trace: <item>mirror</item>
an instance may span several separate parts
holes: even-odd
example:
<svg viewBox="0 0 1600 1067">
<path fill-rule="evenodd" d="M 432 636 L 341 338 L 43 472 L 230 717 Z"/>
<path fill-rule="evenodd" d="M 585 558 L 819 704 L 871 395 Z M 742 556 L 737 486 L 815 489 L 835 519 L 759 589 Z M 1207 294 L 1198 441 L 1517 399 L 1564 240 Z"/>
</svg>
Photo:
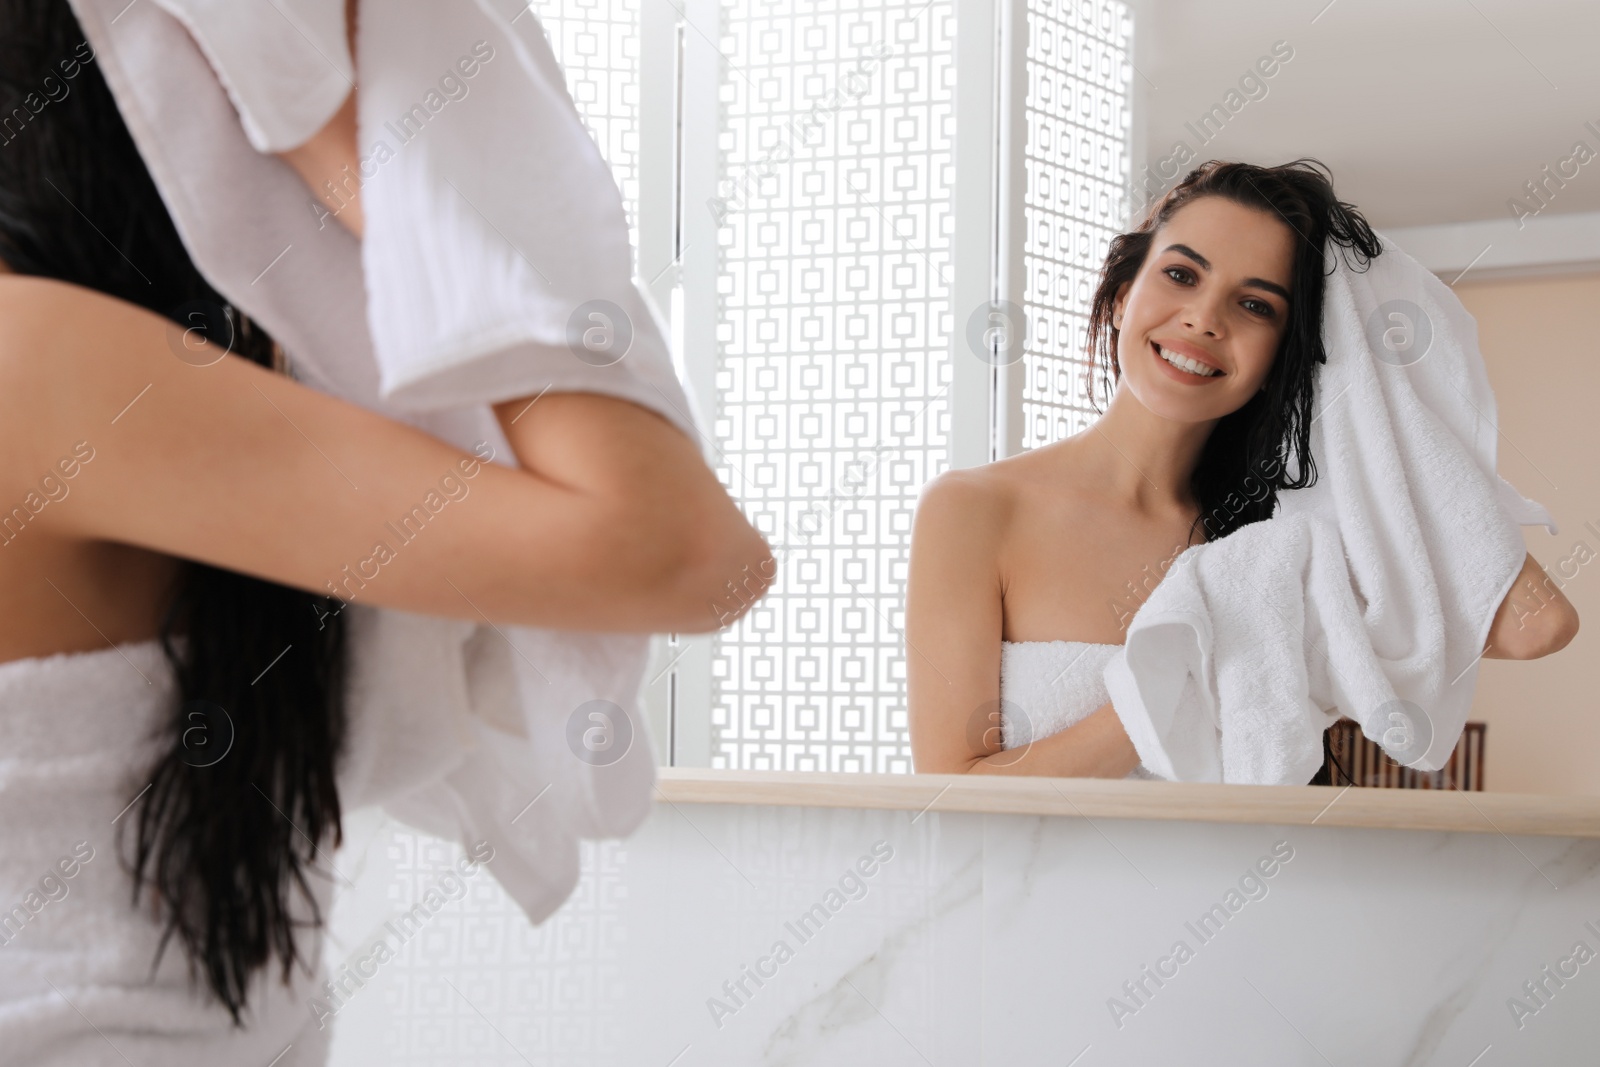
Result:
<svg viewBox="0 0 1600 1067">
<path fill-rule="evenodd" d="M 578 25 L 548 20 L 576 96 L 636 206 L 640 274 L 673 321 L 684 373 L 713 422 L 713 457 L 726 483 L 776 548 L 780 574 L 774 588 L 740 623 L 710 638 L 662 639 L 649 694 L 663 761 L 680 766 L 821 771 L 911 771 L 904 639 L 908 550 L 919 493 L 938 474 L 1036 450 L 1090 427 L 1101 382 L 1083 354 L 1085 318 L 1109 238 L 1201 161 L 1216 158 L 1275 164 L 1310 155 L 1330 167 L 1337 196 L 1449 285 L 1475 319 L 1499 414 L 1499 472 L 1558 519 L 1560 536 L 1526 527 L 1527 546 L 1582 616 L 1595 601 L 1586 564 L 1600 538 L 1584 411 L 1600 390 L 1582 365 L 1581 311 L 1600 291 L 1600 182 L 1586 172 L 1600 146 L 1600 115 L 1584 110 L 1593 73 L 1577 46 L 1598 16 L 1577 4 L 1542 4 L 1537 19 L 1432 2 L 1399 12 L 1375 3 L 1340 0 L 1276 9 L 1226 3 L 932 5 L 902 21 L 804 15 L 780 28 L 764 6 L 686 6 L 681 92 L 650 90 L 673 66 L 655 62 L 647 4 L 638 117 L 603 96 L 605 65 L 577 54 Z M 1599 736 L 1582 703 L 1587 633 L 1540 660 L 1482 662 L 1472 712 L 1482 785 L 1497 791 L 1586 793 L 1598 784 L 1583 754 Z M 673 198 L 655 186 L 678 172 L 676 230 L 651 215 Z"/>
</svg>

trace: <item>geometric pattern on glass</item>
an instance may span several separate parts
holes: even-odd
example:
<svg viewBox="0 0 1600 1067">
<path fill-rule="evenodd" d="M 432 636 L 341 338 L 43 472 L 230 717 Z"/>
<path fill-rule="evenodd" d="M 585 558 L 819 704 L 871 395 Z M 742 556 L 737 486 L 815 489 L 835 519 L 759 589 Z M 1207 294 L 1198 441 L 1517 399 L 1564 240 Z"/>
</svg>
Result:
<svg viewBox="0 0 1600 1067">
<path fill-rule="evenodd" d="M 1029 324 L 1023 353 L 1023 449 L 1030 449 L 1058 441 L 1087 427 L 1097 416 L 1091 397 L 1105 407 L 1104 382 L 1086 351 L 1088 312 L 1110 239 L 1124 227 L 1121 213 L 1130 173 L 1130 112 L 1132 16 L 1128 6 L 1115 0 L 1029 0 L 1025 113 L 1024 284 L 1023 306 Z"/>
<path fill-rule="evenodd" d="M 718 218 L 718 348 L 714 429 L 720 477 L 773 547 L 780 568 L 768 593 L 742 619 L 714 637 L 712 661 L 712 767 L 733 769 L 910 772 L 911 763 L 904 688 L 904 588 L 911 521 L 920 487 L 947 467 L 954 108 L 954 12 L 952 0 L 781 0 L 767 4 L 742 0 L 724 5 L 718 197 L 706 207 Z"/>
<path fill-rule="evenodd" d="M 393 1067 L 523 1067 L 526 1063 L 577 1062 L 621 1065 L 614 1035 L 624 1022 L 621 1011 L 620 958 L 626 933 L 619 907 L 627 857 L 621 841 L 580 841 L 581 876 L 573 895 L 546 921 L 535 927 L 484 866 L 461 878 L 469 888 L 464 899 L 446 903 L 425 920 L 401 921 L 431 888 L 448 894 L 454 883 L 440 881 L 467 854 L 460 846 L 390 823 L 390 832 L 372 846 L 388 848 L 392 877 L 386 888 L 394 923 L 409 939 L 382 968 L 381 993 L 354 992 L 351 1003 L 367 995 L 382 997 L 382 1062 Z"/>
<path fill-rule="evenodd" d="M 583 122 L 607 163 L 621 192 L 633 242 L 637 248 L 636 207 L 638 201 L 641 20 L 639 0 L 535 0 L 530 7 L 545 31 L 553 52 L 564 73 L 568 91 Z"/>
</svg>

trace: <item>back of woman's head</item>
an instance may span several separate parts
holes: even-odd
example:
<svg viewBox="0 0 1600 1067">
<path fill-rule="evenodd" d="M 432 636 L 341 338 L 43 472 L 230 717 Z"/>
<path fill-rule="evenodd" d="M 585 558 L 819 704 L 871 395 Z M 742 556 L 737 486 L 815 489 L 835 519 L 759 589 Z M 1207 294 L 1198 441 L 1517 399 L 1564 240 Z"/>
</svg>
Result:
<svg viewBox="0 0 1600 1067">
<path fill-rule="evenodd" d="M 185 253 L 94 61 L 94 55 L 64 0 L 0 0 L 0 256 L 14 271 L 76 283 L 163 313 L 210 291 Z"/>
<path fill-rule="evenodd" d="M 1302 159 L 1268 168 L 1245 163 L 1213 161 L 1200 165 L 1154 204 L 1133 231 L 1113 237 L 1091 308 L 1088 337 L 1090 354 L 1100 359 L 1108 390 L 1120 377 L 1113 309 L 1119 290 L 1133 280 L 1145 263 L 1157 232 L 1183 207 L 1205 197 L 1219 197 L 1275 216 L 1293 233 L 1292 280 L 1286 327 L 1263 389 L 1236 411 L 1220 419 L 1209 435 L 1191 484 L 1207 540 L 1215 540 L 1246 524 L 1272 517 L 1278 490 L 1302 488 L 1313 484 L 1317 476 L 1309 445 L 1315 366 L 1327 362 L 1320 327 L 1326 277 L 1336 264 L 1324 260 L 1328 242 L 1353 250 L 1362 264 L 1381 253 L 1379 241 L 1362 215 L 1351 205 L 1337 199 L 1327 167 L 1315 160 Z"/>
<path fill-rule="evenodd" d="M 138 816 L 119 822 L 118 829 L 137 823 L 137 845 L 130 866 L 135 904 L 148 881 L 165 911 L 165 929 L 152 970 L 176 933 L 195 976 L 199 971 L 239 1024 L 251 975 L 279 955 L 285 982 L 301 954 L 291 893 L 297 889 L 309 899 L 314 923 L 322 918 L 306 879 L 317 847 L 338 840 L 340 814 L 334 771 L 343 736 L 343 620 L 327 598 L 193 562 L 184 565 L 166 608 L 161 639 L 178 687 L 160 737 L 163 751 L 153 767 L 137 767 Z M 235 355 L 274 366 L 274 342 L 213 289 L 188 256 L 66 0 L 0 0 L 0 257 L 13 272 L 67 282 L 136 304 L 229 346 Z"/>
</svg>

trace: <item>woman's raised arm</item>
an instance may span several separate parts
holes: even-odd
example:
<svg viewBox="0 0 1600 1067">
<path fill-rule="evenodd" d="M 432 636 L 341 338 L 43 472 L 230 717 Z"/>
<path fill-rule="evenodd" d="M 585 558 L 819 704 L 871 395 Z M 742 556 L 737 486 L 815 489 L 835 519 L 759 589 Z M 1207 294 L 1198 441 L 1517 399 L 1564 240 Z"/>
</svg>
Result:
<svg viewBox="0 0 1600 1067">
<path fill-rule="evenodd" d="M 723 604 L 727 584 L 761 589 L 770 549 L 716 482 L 695 445 L 665 419 L 627 401 L 590 394 L 547 394 L 516 426 L 520 441 L 568 472 L 565 480 L 486 462 L 420 430 L 319 392 L 232 354 L 200 367 L 192 349 L 178 359 L 172 323 L 143 309 L 83 288 L 40 278 L 8 276 L 0 286 L 0 390 L 19 400 L 0 436 L 9 457 L 2 502 L 8 509 L 48 474 L 68 489 L 29 520 L 53 537 L 126 543 L 358 602 L 447 617 L 578 630 L 710 632 L 741 612 L 746 600 Z M 80 458 L 69 481 L 58 464 L 77 448 Z"/>
</svg>

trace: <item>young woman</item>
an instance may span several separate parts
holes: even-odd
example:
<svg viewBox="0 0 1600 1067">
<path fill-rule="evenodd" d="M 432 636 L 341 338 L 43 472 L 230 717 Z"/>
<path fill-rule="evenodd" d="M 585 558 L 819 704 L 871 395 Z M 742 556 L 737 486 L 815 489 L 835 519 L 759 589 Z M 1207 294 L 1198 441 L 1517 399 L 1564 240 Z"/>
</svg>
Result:
<svg viewBox="0 0 1600 1067">
<path fill-rule="evenodd" d="M 1106 411 L 1090 428 L 1057 443 L 984 466 L 946 472 L 926 486 L 916 515 L 909 568 L 907 629 L 910 720 L 915 766 L 921 772 L 1116 777 L 1144 774 L 1100 677 L 1163 563 L 1189 547 L 1273 515 L 1277 490 L 1309 486 L 1317 475 L 1309 451 L 1314 366 L 1326 359 L 1320 338 L 1324 242 L 1330 237 L 1368 259 L 1380 248 L 1361 214 L 1336 199 L 1329 178 L 1305 160 L 1273 168 L 1213 162 L 1198 167 L 1156 205 L 1137 230 L 1114 238 L 1092 306 L 1089 336 L 1115 389 Z M 1519 625 L 1508 596 L 1490 627 L 1486 656 L 1527 660 L 1561 649 L 1577 631 L 1577 613 L 1557 590 L 1549 603 Z M 1238 512 L 1218 504 L 1247 474 L 1277 469 L 1271 492 Z M 1290 452 L 1306 458 L 1304 482 L 1286 480 Z M 1514 588 L 1544 576 L 1530 554 Z"/>
<path fill-rule="evenodd" d="M 345 730 L 343 620 L 324 583 L 370 550 L 374 534 L 470 457 L 433 436 L 299 385 L 282 372 L 273 340 L 234 311 L 234 350 L 213 361 L 176 358 L 177 311 L 194 300 L 226 305 L 191 263 L 65 0 L 8 0 L 0 5 L 0 101 L 8 105 L 62 84 L 63 61 L 74 65 L 70 83 L 0 145 L 0 602 L 0 734 L 65 776 L 76 759 L 116 759 L 102 739 L 129 733 L 128 719 L 148 707 L 168 724 L 159 758 L 68 781 L 18 773 L 15 747 L 0 753 L 0 1029 L 7 1062 L 114 1062 L 126 1034 L 167 1032 L 178 1062 L 267 1062 L 273 1055 L 215 1058 L 202 1033 L 226 1041 L 271 962 L 313 964 L 296 941 L 312 858 L 338 841 L 340 810 L 335 774 Z M 708 609 L 732 576 L 770 572 L 770 551 L 684 435 L 656 413 L 610 396 L 557 392 L 494 406 L 521 468 L 483 462 L 473 475 L 470 521 L 440 521 L 392 560 L 362 594 L 373 606 L 498 623 L 593 631 L 711 632 L 727 621 Z M 150 991 L 155 961 L 93 927 L 103 919 L 173 936 L 205 985 L 206 1015 L 174 993 L 174 1017 Z M 137 843 L 130 880 L 111 858 L 72 857 L 68 813 L 114 800 Z M 192 758 L 182 709 L 201 699 L 225 706 L 236 731 L 229 760 L 214 769 Z M 291 162 L 303 171 L 354 153 L 350 107 Z M 44 882 L 73 896 L 32 919 Z M 126 687 L 108 694 L 104 667 L 126 662 Z M 169 953 L 155 989 L 182 991 Z"/>
</svg>

